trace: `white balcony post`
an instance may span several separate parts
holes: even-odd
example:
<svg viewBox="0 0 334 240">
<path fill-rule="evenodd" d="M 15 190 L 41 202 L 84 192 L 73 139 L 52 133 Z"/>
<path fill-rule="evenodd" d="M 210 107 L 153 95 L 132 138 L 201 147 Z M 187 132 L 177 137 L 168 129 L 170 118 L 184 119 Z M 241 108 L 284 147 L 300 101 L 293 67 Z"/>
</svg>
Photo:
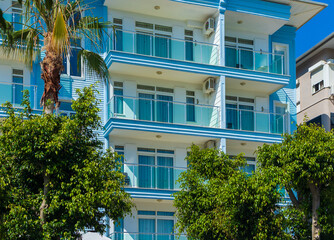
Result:
<svg viewBox="0 0 334 240">
<path fill-rule="evenodd" d="M 220 76 L 219 83 L 219 85 L 217 93 L 217 97 L 219 96 L 218 94 L 219 88 L 220 90 L 220 98 L 219 100 L 217 99 L 220 103 L 218 106 L 220 109 L 220 114 L 219 119 L 220 117 L 220 122 L 219 127 L 222 128 L 226 128 L 226 86 L 225 82 L 226 80 L 225 76 Z"/>
</svg>

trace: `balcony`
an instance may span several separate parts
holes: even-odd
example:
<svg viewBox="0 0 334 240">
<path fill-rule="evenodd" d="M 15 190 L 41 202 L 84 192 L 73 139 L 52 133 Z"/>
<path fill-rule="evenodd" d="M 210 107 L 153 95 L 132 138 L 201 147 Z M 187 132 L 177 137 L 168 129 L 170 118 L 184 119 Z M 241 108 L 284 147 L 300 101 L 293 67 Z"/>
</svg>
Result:
<svg viewBox="0 0 334 240">
<path fill-rule="evenodd" d="M 122 165 L 122 171 L 124 172 L 126 184 L 127 187 L 136 188 L 160 189 L 163 190 L 180 190 L 179 183 L 176 182 L 182 172 L 186 172 L 187 168 L 183 168 L 170 166 L 159 165 L 137 164 L 132 164 L 128 163 Z M 160 161 L 161 165 L 165 161 Z"/>
<path fill-rule="evenodd" d="M 37 86 L 35 85 L 26 85 L 21 83 L 5 82 L 0 82 L 0 104 L 4 104 L 5 102 L 9 102 L 15 107 L 21 107 L 21 105 L 23 98 L 23 92 L 24 90 L 28 90 L 30 95 L 30 100 L 31 108 L 33 109 L 37 109 Z"/>
<path fill-rule="evenodd" d="M 274 73 L 272 74 L 286 75 L 287 73 L 285 65 L 285 56 L 282 54 L 278 54 L 270 53 L 262 51 L 256 51 L 244 48 L 238 48 L 226 46 L 225 49 L 225 66 L 235 68 L 255 71 L 259 72 Z"/>
<path fill-rule="evenodd" d="M 169 101 L 168 99 L 173 97 L 165 96 L 156 95 L 162 99 L 152 99 L 155 97 L 150 94 L 144 94 L 146 98 L 119 96 L 115 96 L 108 102 L 108 110 L 109 118 L 123 118 L 144 121 L 159 122 L 173 124 L 180 124 L 218 128 L 219 126 L 219 115 L 220 109 L 216 106 Z"/>
<path fill-rule="evenodd" d="M 115 30 L 109 40 L 109 48 L 108 50 L 125 52 L 134 54 L 145 55 L 154 57 L 184 61 L 194 62 L 203 64 L 218 65 L 219 61 L 219 49 L 218 45 L 207 43 L 188 40 L 180 39 L 162 35 L 131 31 L 121 30 Z"/>
<path fill-rule="evenodd" d="M 186 235 L 181 234 L 179 237 L 177 234 L 157 233 L 141 233 L 121 232 L 117 232 L 109 235 L 109 238 L 113 240 L 177 240 L 177 239 L 181 240 L 185 240 L 187 239 Z"/>
<path fill-rule="evenodd" d="M 251 110 L 243 109 L 230 108 L 226 108 L 226 127 L 229 129 L 241 130 L 258 132 L 278 134 L 288 133 L 288 114 L 279 114 L 275 113 L 259 112 Z"/>
</svg>

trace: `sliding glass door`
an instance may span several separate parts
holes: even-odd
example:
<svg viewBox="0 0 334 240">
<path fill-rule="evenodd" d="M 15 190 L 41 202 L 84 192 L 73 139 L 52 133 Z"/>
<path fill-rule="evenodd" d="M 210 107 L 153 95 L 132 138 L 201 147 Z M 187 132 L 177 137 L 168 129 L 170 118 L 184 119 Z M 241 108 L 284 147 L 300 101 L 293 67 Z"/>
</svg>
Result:
<svg viewBox="0 0 334 240">
<path fill-rule="evenodd" d="M 143 32 L 137 31 L 136 36 L 136 53 L 146 55 L 152 55 L 152 34 L 150 33 Z"/>
<path fill-rule="evenodd" d="M 138 186 L 144 188 L 155 188 L 156 177 L 155 170 L 155 157 L 153 156 L 149 156 L 139 155 L 138 158 L 139 167 L 138 168 Z"/>
<path fill-rule="evenodd" d="M 139 239 L 137 240 L 155 240 L 155 234 L 154 236 L 155 230 L 155 219 L 139 219 Z"/>
<path fill-rule="evenodd" d="M 157 187 L 160 189 L 174 189 L 174 185 L 173 168 L 173 158 L 171 157 L 166 157 L 158 156 L 157 159 L 157 165 L 162 167 L 158 167 L 157 170 Z"/>
<path fill-rule="evenodd" d="M 154 104 L 155 106 L 154 98 L 155 98 L 154 94 L 139 93 L 139 119 L 142 120 L 154 121 L 155 118 L 154 117 L 155 113 L 154 108 L 155 110 Z"/>
<path fill-rule="evenodd" d="M 162 122 L 167 122 L 172 123 L 173 121 L 173 97 L 171 96 L 161 95 L 157 95 L 157 121 Z"/>
<path fill-rule="evenodd" d="M 171 40 L 170 38 L 171 36 L 160 34 L 155 34 L 155 56 L 166 58 L 169 58 L 171 55 Z"/>
<path fill-rule="evenodd" d="M 168 220 L 158 219 L 157 222 L 157 231 L 158 235 L 157 236 L 157 240 L 174 240 L 174 236 L 172 234 L 175 232 L 173 231 L 174 225 L 174 221 L 172 220 Z"/>
</svg>

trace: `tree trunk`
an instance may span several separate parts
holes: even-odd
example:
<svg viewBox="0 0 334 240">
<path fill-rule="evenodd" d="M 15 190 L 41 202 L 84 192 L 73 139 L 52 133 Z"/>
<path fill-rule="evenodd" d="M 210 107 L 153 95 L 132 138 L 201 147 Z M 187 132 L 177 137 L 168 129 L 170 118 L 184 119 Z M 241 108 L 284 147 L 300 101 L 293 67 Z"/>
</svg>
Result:
<svg viewBox="0 0 334 240">
<path fill-rule="evenodd" d="M 319 223 L 319 219 L 318 210 L 320 206 L 320 188 L 313 183 L 311 185 L 310 183 L 310 188 L 312 195 L 312 240 L 320 240 L 320 235 L 321 231 Z"/>
<path fill-rule="evenodd" d="M 47 202 L 47 195 L 49 191 L 50 176 L 46 173 L 45 172 L 43 179 L 43 200 L 39 210 L 40 210 L 40 218 L 43 225 L 46 221 L 45 216 L 45 209 L 48 207 Z"/>
<path fill-rule="evenodd" d="M 41 65 L 41 77 L 44 81 L 45 85 L 44 86 L 44 90 L 43 95 L 41 99 L 41 104 L 47 114 L 52 114 L 55 108 L 55 103 L 57 108 L 59 105 L 58 97 L 59 91 L 61 87 L 60 82 L 60 74 L 63 69 L 63 62 L 62 55 L 56 52 L 52 47 L 50 43 L 50 34 L 47 34 L 44 41 L 45 47 L 44 46 L 45 52 L 45 56 L 43 60 L 40 65 Z M 50 103 L 48 105 L 47 103 L 49 99 Z"/>
</svg>

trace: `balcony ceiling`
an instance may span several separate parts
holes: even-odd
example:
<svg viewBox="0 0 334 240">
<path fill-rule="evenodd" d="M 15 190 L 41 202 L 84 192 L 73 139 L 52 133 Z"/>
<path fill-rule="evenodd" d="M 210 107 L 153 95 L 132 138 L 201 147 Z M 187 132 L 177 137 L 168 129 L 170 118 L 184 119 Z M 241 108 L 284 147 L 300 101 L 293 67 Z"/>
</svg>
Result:
<svg viewBox="0 0 334 240">
<path fill-rule="evenodd" d="M 271 18 L 260 16 L 253 15 L 239 12 L 231 11 L 226 11 L 226 28 L 233 31 L 242 31 L 249 32 L 251 28 L 251 32 L 263 34 L 268 35 L 270 35 L 274 33 L 285 24 L 287 23 L 287 21 Z"/>
<path fill-rule="evenodd" d="M 111 76 L 116 75 L 124 75 L 145 78 L 155 79 L 156 81 L 163 80 L 168 81 L 188 83 L 197 84 L 202 84 L 205 79 L 211 76 L 207 75 L 196 74 L 182 71 L 169 70 L 158 68 L 133 65 L 114 62 L 109 69 Z M 157 74 L 157 72 L 161 72 L 161 75 Z"/>
<path fill-rule="evenodd" d="M 142 0 L 138 1 L 130 0 L 106 0 L 105 3 L 108 7 L 108 8 L 123 11 L 152 16 L 155 16 L 161 18 L 167 18 L 177 20 L 188 20 L 204 22 L 206 19 L 219 11 L 216 9 L 200 6 L 169 1 L 163 0 Z M 160 8 L 159 10 L 155 10 L 155 6 L 159 6 Z"/>
<path fill-rule="evenodd" d="M 238 149 L 239 153 L 246 152 L 248 150 L 252 152 L 254 152 L 258 147 L 263 145 L 263 143 L 259 142 L 241 141 L 237 140 L 233 140 L 227 139 L 226 142 L 227 154 L 229 151 L 229 149 Z"/>
<path fill-rule="evenodd" d="M 168 146 L 171 145 L 171 147 L 175 147 L 175 143 L 181 143 L 185 144 L 190 147 L 191 143 L 202 145 L 209 140 L 213 140 L 211 138 L 191 136 L 187 135 L 160 133 L 155 132 L 139 131 L 119 129 L 113 129 L 110 134 L 110 140 L 117 139 L 119 140 L 120 138 L 129 140 L 130 139 L 144 141 L 153 141 L 156 143 L 160 143 L 164 145 L 164 146 Z M 159 138 L 156 137 L 159 136 Z"/>
<path fill-rule="evenodd" d="M 246 91 L 263 95 L 269 95 L 283 87 L 285 85 L 272 84 L 255 81 L 248 81 L 240 79 L 232 78 L 226 78 L 226 89 L 227 91 L 231 90 L 242 91 Z"/>
<path fill-rule="evenodd" d="M 298 29 L 302 26 L 317 14 L 325 8 L 327 7 L 327 4 L 310 0 L 267 0 L 265 1 L 275 2 L 283 4 L 290 5 L 291 7 L 291 17 L 289 23 L 288 21 L 288 25 L 292 25 Z"/>
</svg>

